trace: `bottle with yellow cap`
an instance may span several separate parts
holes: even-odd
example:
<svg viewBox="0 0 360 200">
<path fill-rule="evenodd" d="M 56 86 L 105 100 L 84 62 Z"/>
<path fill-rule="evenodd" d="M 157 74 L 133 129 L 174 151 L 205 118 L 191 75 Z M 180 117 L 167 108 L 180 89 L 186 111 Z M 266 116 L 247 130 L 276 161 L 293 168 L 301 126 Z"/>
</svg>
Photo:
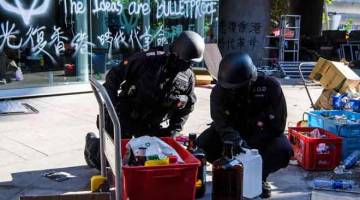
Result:
<svg viewBox="0 0 360 200">
<path fill-rule="evenodd" d="M 198 174 L 196 182 L 196 198 L 200 198 L 204 196 L 206 191 L 206 162 L 205 155 L 203 151 L 197 147 L 196 143 L 196 139 L 197 135 L 194 133 L 190 133 L 189 136 L 189 141 L 187 146 L 187 150 L 198 159 L 201 163 L 201 164 L 198 169 Z"/>
</svg>

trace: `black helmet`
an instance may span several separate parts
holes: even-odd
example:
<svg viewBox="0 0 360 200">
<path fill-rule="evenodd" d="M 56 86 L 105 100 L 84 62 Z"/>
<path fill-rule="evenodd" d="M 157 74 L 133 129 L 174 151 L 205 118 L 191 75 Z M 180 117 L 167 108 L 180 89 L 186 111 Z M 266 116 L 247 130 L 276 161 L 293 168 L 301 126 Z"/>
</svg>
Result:
<svg viewBox="0 0 360 200">
<path fill-rule="evenodd" d="M 218 74 L 218 82 L 222 88 L 233 89 L 239 88 L 245 85 L 251 81 L 255 81 L 257 78 L 257 70 L 250 57 L 247 53 L 235 52 L 226 55 L 221 61 L 220 64 Z"/>
<path fill-rule="evenodd" d="M 179 36 L 172 44 L 171 47 L 171 52 L 176 54 L 179 58 L 186 61 L 201 62 L 203 58 L 203 55 L 205 47 L 204 39 L 197 33 L 192 31 L 183 31 Z"/>
</svg>

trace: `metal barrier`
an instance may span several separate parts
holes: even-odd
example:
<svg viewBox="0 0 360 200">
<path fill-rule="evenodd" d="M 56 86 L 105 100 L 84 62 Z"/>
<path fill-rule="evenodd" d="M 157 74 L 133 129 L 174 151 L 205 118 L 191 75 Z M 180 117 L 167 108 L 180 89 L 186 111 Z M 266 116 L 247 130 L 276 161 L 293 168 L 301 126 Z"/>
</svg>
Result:
<svg viewBox="0 0 360 200">
<path fill-rule="evenodd" d="M 109 181 L 109 176 L 106 171 L 106 159 L 110 166 L 112 172 L 115 176 L 115 200 L 121 200 L 123 192 L 122 189 L 123 188 L 122 169 L 121 143 L 121 128 L 119 120 L 110 98 L 104 87 L 93 77 L 90 77 L 90 83 L 96 98 L 99 105 L 99 125 L 100 147 L 101 171 L 101 175 L 108 178 Z M 114 129 L 114 141 L 109 135 L 105 129 L 105 108 L 108 113 L 113 124 Z"/>
</svg>

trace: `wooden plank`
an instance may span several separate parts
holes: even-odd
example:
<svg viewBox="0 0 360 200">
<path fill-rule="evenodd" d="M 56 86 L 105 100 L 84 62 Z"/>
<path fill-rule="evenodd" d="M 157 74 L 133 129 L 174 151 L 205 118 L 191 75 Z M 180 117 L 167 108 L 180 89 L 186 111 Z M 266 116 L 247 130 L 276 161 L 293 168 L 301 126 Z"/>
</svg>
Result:
<svg viewBox="0 0 360 200">
<path fill-rule="evenodd" d="M 205 45 L 204 58 L 205 63 L 208 70 L 211 75 L 216 79 L 217 79 L 218 70 L 220 63 L 222 59 L 222 56 L 219 49 L 217 44 L 215 43 L 209 43 Z"/>
</svg>

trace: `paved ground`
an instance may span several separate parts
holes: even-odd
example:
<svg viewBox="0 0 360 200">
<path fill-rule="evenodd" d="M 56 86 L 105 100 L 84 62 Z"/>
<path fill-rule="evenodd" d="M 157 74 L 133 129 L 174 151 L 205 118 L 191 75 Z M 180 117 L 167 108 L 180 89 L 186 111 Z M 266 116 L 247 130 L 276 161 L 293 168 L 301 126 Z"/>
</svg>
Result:
<svg viewBox="0 0 360 200">
<path fill-rule="evenodd" d="M 14 200 L 23 195 L 33 195 L 60 194 L 77 191 L 87 190 L 90 177 L 98 172 L 87 167 L 83 158 L 84 138 L 87 132 L 92 131 L 96 132 L 95 119 L 98 109 L 94 96 L 90 94 L 73 95 L 26 99 L 20 101 L 29 103 L 40 111 L 39 114 L 25 115 L 0 116 L 0 200 Z M 291 166 L 274 174 L 270 178 L 273 188 L 273 199 L 310 199 L 311 192 L 310 185 L 312 178 L 316 175 L 307 172 L 296 166 Z M 194 111 L 185 127 L 184 133 L 195 132 L 199 133 L 206 128 L 208 123 L 211 122 L 209 114 L 209 99 L 210 89 L 196 88 L 198 102 Z M 293 124 L 300 120 L 304 111 L 308 109 L 310 104 L 304 88 L 300 86 L 285 85 L 284 89 L 288 106 L 288 124 Z M 60 183 L 41 177 L 44 173 L 53 171 L 65 171 L 75 176 L 71 179 Z M 316 100 L 322 88 L 312 86 L 311 91 Z M 210 199 L 208 194 L 205 199 Z"/>
</svg>

